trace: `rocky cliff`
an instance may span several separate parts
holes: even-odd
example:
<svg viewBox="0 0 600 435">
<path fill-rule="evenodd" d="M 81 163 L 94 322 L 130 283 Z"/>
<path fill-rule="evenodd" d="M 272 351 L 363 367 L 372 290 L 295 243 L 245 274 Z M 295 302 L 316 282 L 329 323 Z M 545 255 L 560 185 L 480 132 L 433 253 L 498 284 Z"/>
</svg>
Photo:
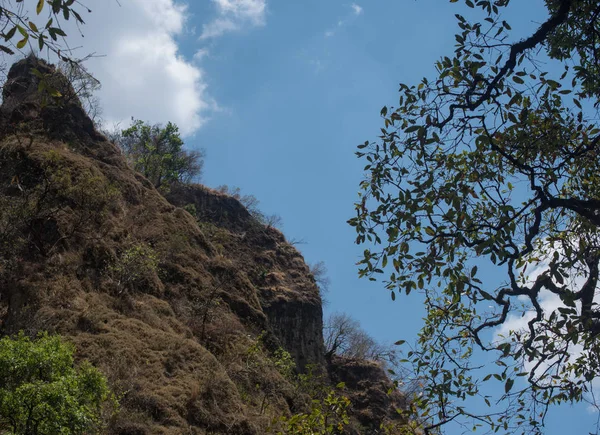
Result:
<svg viewBox="0 0 600 435">
<path fill-rule="evenodd" d="M 53 67 L 32 57 L 16 63 L 10 70 L 0 109 L 0 316 L 3 335 L 22 330 L 32 335 L 42 329 L 61 334 L 76 345 L 78 359 L 87 359 L 107 374 L 112 388 L 121 396 L 121 412 L 109 421 L 107 431 L 116 434 L 265 434 L 274 418 L 299 411 L 305 403 L 277 362 L 282 348 L 291 355 L 299 372 L 310 365 L 326 372 L 322 332 L 322 309 L 319 291 L 300 253 L 275 229 L 259 224 L 237 200 L 199 185 L 173 187 L 165 196 L 129 167 L 118 148 L 95 130 L 67 82 Z M 344 377 L 337 370 L 336 381 Z"/>
</svg>

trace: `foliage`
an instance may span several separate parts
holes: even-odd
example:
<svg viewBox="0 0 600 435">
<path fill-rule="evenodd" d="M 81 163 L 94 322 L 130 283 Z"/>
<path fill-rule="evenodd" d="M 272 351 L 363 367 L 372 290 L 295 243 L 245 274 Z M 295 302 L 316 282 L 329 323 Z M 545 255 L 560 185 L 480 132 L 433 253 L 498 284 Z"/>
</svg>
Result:
<svg viewBox="0 0 600 435">
<path fill-rule="evenodd" d="M 61 24 L 62 18 L 66 21 L 72 19 L 78 25 L 85 23 L 77 9 L 82 7 L 88 12 L 92 12 L 87 8 L 83 7 L 81 3 L 70 0 L 38 0 L 36 4 L 36 17 L 40 18 L 45 12 L 47 17 L 45 24 L 36 24 L 26 9 L 26 5 L 22 0 L 10 1 L 3 0 L 0 4 L 0 21 L 2 28 L 0 35 L 4 40 L 4 44 L 0 45 L 0 50 L 10 55 L 14 54 L 14 49 L 21 50 L 36 40 L 35 45 L 40 51 L 46 49 L 56 54 L 64 61 L 70 60 L 62 49 L 59 39 L 66 36 Z"/>
<path fill-rule="evenodd" d="M 345 387 L 344 383 L 338 384 L 335 388 L 330 386 L 324 374 L 316 367 L 308 365 L 306 373 L 299 374 L 295 380 L 295 388 L 298 394 L 305 394 L 310 398 L 310 402 L 304 411 L 298 412 L 289 417 L 280 417 L 274 421 L 268 432 L 280 435 L 311 435 L 340 434 L 344 433 L 344 429 L 349 423 L 348 409 L 351 405 L 350 400 L 340 392 Z"/>
<path fill-rule="evenodd" d="M 283 427 L 276 432 L 279 435 L 311 435 L 342 434 L 345 426 L 349 423 L 347 410 L 350 405 L 350 400 L 346 397 L 338 394 L 335 390 L 331 389 L 323 399 L 312 399 L 311 404 L 310 411 L 305 413 L 298 413 L 293 415 L 289 418 L 283 417 L 280 421 Z M 343 388 L 343 384 L 339 384 L 338 388 Z"/>
<path fill-rule="evenodd" d="M 195 204 L 191 203 L 187 204 L 183 207 L 183 208 L 195 218 L 199 217 L 198 216 L 198 212 L 196 207 Z"/>
<path fill-rule="evenodd" d="M 416 86 L 401 84 L 398 108 L 383 108 L 384 125 L 379 141 L 360 145 L 357 155 L 365 161 L 367 173 L 356 208 L 356 217 L 350 220 L 357 232 L 357 243 L 370 243 L 360 263 L 360 275 L 372 278 L 384 273 L 393 300 L 398 293 L 421 291 L 427 313 L 416 350 L 409 353 L 418 375 L 427 381 L 419 411 L 434 429 L 452 421 L 486 426 L 489 430 L 540 431 L 550 405 L 591 399 L 591 383 L 600 374 L 598 333 L 600 316 L 595 295 L 599 276 L 600 242 L 600 166 L 600 133 L 592 106 L 600 104 L 599 56 L 600 3 L 592 0 L 546 0 L 549 16 L 529 37 L 510 43 L 511 27 L 502 17 L 514 1 L 464 0 L 468 8 L 482 9 L 485 19 L 473 22 L 457 13 L 456 51 L 436 62 L 437 77 L 432 80 L 425 78 Z M 475 415 L 466 408 L 478 398 L 491 408 L 487 384 L 502 382 L 500 401 L 490 412 Z M 479 371 L 471 359 L 481 351 L 493 352 L 496 364 Z M 558 310 L 544 310 L 543 300 L 551 295 L 557 301 Z M 524 328 L 513 328 L 507 321 L 523 316 Z M 554 60 L 542 71 L 544 55 Z M 501 327 L 506 336 L 497 338 Z M 496 283 L 494 274 L 504 277 Z M 485 275 L 478 270 L 485 264 Z"/>
<path fill-rule="evenodd" d="M 245 206 L 248 211 L 257 221 L 263 225 L 280 229 L 282 226 L 282 220 L 280 216 L 275 214 L 267 215 L 258 208 L 260 202 L 254 195 L 246 194 L 242 194 L 240 187 L 230 187 L 226 185 L 222 185 L 214 189 L 219 192 L 233 197 Z"/>
<path fill-rule="evenodd" d="M 73 367 L 73 346 L 63 342 L 60 337 L 41 334 L 34 341 L 21 334 L 14 338 L 5 337 L 0 340 L 0 429 L 2 433 L 35 435 L 78 434 L 98 433 L 101 428 L 100 416 L 103 404 L 111 397 L 105 377 L 95 368 L 85 363 L 78 368 Z"/>
<path fill-rule="evenodd" d="M 120 254 L 117 261 L 113 265 L 109 266 L 109 271 L 115 280 L 120 291 L 127 289 L 132 289 L 144 282 L 152 274 L 157 272 L 159 261 L 158 256 L 154 250 L 149 246 L 143 243 L 135 243 Z"/>
<path fill-rule="evenodd" d="M 134 120 L 130 127 L 122 131 L 116 141 L 128 159 L 135 170 L 141 173 L 151 181 L 155 187 L 159 188 L 164 185 L 175 182 L 189 182 L 200 177 L 204 161 L 204 151 L 198 150 L 191 151 L 183 149 L 184 143 L 180 136 L 178 127 L 170 122 L 164 127 L 157 124 L 151 125 L 140 120 Z"/>
<path fill-rule="evenodd" d="M 275 351 L 271 357 L 271 361 L 272 361 L 276 368 L 283 377 L 287 379 L 292 379 L 295 372 L 296 366 L 295 362 L 290 353 L 283 348 L 279 347 Z"/>
</svg>

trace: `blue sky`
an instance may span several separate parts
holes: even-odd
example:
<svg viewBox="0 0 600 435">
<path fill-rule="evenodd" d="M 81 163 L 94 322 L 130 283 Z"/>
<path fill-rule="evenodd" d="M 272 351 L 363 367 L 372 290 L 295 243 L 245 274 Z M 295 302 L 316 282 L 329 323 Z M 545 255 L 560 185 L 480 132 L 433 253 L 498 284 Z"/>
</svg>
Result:
<svg viewBox="0 0 600 435">
<path fill-rule="evenodd" d="M 94 12 L 86 17 L 85 39 L 69 38 L 73 47 L 83 45 L 79 52 L 102 54 L 87 63 L 104 85 L 100 93 L 107 122 L 126 124 L 131 117 L 162 123 L 173 120 L 182 128 L 189 148 L 203 147 L 207 152 L 203 182 L 212 187 L 227 183 L 259 198 L 263 212 L 280 214 L 287 239 L 303 239 L 308 243 L 298 246 L 309 263 L 325 261 L 332 279 L 325 312 L 343 311 L 358 319 L 365 330 L 382 342 L 414 341 L 423 313 L 418 297 L 391 299 L 381 285 L 358 279 L 355 264 L 364 248 L 354 245 L 354 231 L 345 223 L 352 215 L 364 163 L 353 156 L 357 144 L 376 139 L 381 126 L 380 107 L 396 103 L 399 82 L 414 83 L 424 76 L 432 77 L 434 60 L 453 51 L 456 13 L 470 14 L 462 2 L 452 5 L 446 0 L 304 0 L 300 1 L 254 0 L 199 0 L 174 2 L 170 0 L 120 0 L 121 6 L 110 0 L 87 1 Z M 596 417 L 581 407 L 558 409 L 550 418 L 547 434 L 586 433 L 592 430 Z M 546 18 L 542 0 L 527 0 L 511 6 L 511 15 L 506 17 L 517 35 L 525 35 Z"/>
</svg>

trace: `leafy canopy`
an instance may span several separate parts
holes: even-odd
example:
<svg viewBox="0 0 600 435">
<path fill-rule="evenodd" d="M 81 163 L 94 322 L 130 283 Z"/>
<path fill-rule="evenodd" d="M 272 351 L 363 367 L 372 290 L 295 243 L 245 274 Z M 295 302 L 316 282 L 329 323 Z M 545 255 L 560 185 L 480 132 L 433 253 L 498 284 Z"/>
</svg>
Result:
<svg viewBox="0 0 600 435">
<path fill-rule="evenodd" d="M 154 125 L 135 119 L 130 127 L 122 131 L 116 141 L 132 164 L 133 168 L 145 176 L 158 188 L 166 184 L 177 182 L 189 182 L 195 178 L 199 178 L 203 165 L 204 151 L 189 151 L 183 149 L 184 143 L 180 136 L 179 129 L 175 124 L 170 122 L 164 127 L 158 124 Z"/>
<path fill-rule="evenodd" d="M 33 341 L 21 334 L 14 338 L 5 337 L 0 340 L 0 433 L 35 435 L 80 434 L 98 433 L 100 426 L 100 414 L 103 403 L 110 397 L 105 377 L 95 368 L 88 364 L 82 364 L 77 370 L 73 365 L 73 347 L 61 341 L 60 337 L 43 334 Z"/>
<path fill-rule="evenodd" d="M 541 25 L 528 37 L 515 41 L 511 36 L 511 25 L 502 18 L 515 2 L 508 0 L 449 0 L 464 5 L 476 21 L 457 13 L 456 50 L 436 62 L 437 76 L 414 85 L 400 84 L 399 106 L 381 110 L 385 122 L 378 140 L 360 145 L 357 154 L 366 164 L 355 216 L 349 222 L 357 231 L 357 243 L 367 245 L 360 263 L 360 274 L 374 280 L 382 274 L 392 297 L 417 291 L 422 293 L 427 315 L 416 348 L 407 354 L 424 386 L 423 397 L 415 399 L 414 410 L 425 423 L 425 433 L 452 421 L 494 431 L 540 432 L 550 405 L 592 399 L 590 383 L 600 375 L 600 313 L 596 299 L 600 254 L 600 130 L 595 109 L 600 103 L 600 2 L 596 0 L 545 0 L 548 16 L 531 18 Z M 474 358 L 484 351 L 492 353 L 496 364 L 478 367 Z M 502 393 L 492 398 L 488 384 L 499 384 Z M 545 309 L 544 300 L 552 299 L 559 307 L 555 310 Z M 513 327 L 509 320 L 522 317 L 522 327 Z"/>
</svg>

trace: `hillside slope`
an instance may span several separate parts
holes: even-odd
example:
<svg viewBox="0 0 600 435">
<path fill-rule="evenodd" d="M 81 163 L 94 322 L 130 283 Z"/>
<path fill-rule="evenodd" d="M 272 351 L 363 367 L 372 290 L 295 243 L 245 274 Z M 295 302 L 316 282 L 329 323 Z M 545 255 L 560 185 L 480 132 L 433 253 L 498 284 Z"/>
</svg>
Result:
<svg viewBox="0 0 600 435">
<path fill-rule="evenodd" d="M 3 335 L 23 330 L 32 335 L 44 329 L 61 334 L 76 345 L 78 359 L 87 359 L 102 370 L 121 399 L 122 411 L 108 423 L 110 434 L 264 434 L 275 417 L 300 411 L 307 403 L 278 363 L 283 349 L 290 353 L 298 371 L 310 366 L 325 372 L 322 326 L 322 307 L 318 288 L 300 253 L 275 229 L 259 224 L 237 200 L 201 186 L 174 186 L 165 198 L 148 181 L 128 167 L 118 148 L 95 130 L 67 82 L 48 64 L 31 57 L 14 64 L 4 87 L 0 118 L 0 316 Z M 40 77 L 63 95 L 57 100 L 39 88 Z M 383 417 L 377 416 L 366 424 L 376 427 Z"/>
</svg>

